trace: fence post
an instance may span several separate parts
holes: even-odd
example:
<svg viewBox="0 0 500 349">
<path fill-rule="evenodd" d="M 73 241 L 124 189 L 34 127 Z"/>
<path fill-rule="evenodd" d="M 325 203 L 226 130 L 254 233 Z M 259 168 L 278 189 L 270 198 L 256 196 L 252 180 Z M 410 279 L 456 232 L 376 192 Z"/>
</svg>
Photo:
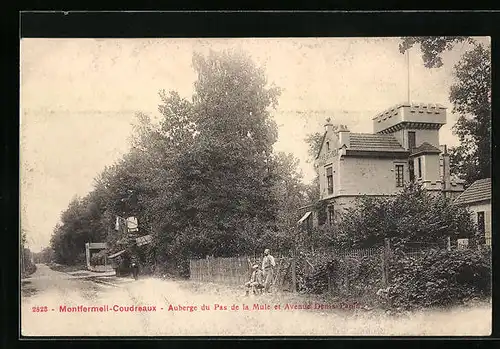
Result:
<svg viewBox="0 0 500 349">
<path fill-rule="evenodd" d="M 386 288 L 387 286 L 386 273 L 385 271 L 386 267 L 385 250 L 381 249 L 380 258 L 381 256 L 381 265 L 382 283 L 382 288 Z"/>
<path fill-rule="evenodd" d="M 292 257 L 291 271 L 292 277 L 292 292 L 295 293 L 297 289 L 296 270 L 296 250 L 294 249 Z"/>
<path fill-rule="evenodd" d="M 210 257 L 208 257 L 206 261 L 207 261 L 207 277 L 206 281 L 211 282 L 213 282 L 210 277 L 212 273 L 211 272 Z"/>
</svg>

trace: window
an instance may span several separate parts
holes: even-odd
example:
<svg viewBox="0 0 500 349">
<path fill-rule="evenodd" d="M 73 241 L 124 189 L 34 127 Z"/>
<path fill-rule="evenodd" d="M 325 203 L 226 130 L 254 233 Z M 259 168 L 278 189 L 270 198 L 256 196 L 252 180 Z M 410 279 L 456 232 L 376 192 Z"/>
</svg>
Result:
<svg viewBox="0 0 500 349">
<path fill-rule="evenodd" d="M 330 146 L 329 142 L 326 142 L 327 151 L 330 151 Z"/>
<path fill-rule="evenodd" d="M 420 157 L 416 160 L 418 160 L 418 178 L 422 178 L 422 166 L 421 159 Z"/>
<path fill-rule="evenodd" d="M 396 165 L 396 186 L 399 187 L 403 187 L 404 185 L 404 166 L 402 165 Z"/>
<path fill-rule="evenodd" d="M 334 224 L 334 216 L 335 218 L 334 206 L 332 205 L 330 206 L 328 206 L 328 222 L 330 226 L 333 226 Z"/>
<path fill-rule="evenodd" d="M 409 161 L 409 178 L 412 183 L 415 179 L 414 166 L 414 161 L 415 160 L 411 159 Z"/>
<path fill-rule="evenodd" d="M 333 172 L 332 167 L 328 167 L 326 170 L 327 179 L 328 193 L 329 194 L 333 194 Z"/>
<path fill-rule="evenodd" d="M 482 241 L 485 237 L 485 212 L 483 211 L 479 211 L 481 212 L 477 212 L 477 221 L 478 229 L 481 235 L 481 243 L 485 243 Z"/>
<path fill-rule="evenodd" d="M 411 150 L 415 148 L 416 146 L 416 135 L 414 131 L 409 131 L 408 134 L 408 148 Z"/>
</svg>

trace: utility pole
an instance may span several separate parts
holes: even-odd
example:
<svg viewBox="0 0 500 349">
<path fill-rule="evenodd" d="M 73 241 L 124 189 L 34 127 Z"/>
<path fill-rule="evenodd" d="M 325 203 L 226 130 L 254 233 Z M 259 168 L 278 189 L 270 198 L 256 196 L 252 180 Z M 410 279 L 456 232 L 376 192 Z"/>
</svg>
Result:
<svg viewBox="0 0 500 349">
<path fill-rule="evenodd" d="M 409 105 L 411 103 L 410 84 L 410 48 L 408 48 L 406 52 L 407 64 L 407 101 Z"/>
</svg>

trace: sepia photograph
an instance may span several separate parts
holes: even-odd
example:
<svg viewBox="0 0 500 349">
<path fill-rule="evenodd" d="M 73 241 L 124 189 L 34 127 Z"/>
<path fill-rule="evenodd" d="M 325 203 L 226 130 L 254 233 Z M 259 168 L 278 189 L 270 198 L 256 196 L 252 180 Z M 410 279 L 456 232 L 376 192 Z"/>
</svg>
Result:
<svg viewBox="0 0 500 349">
<path fill-rule="evenodd" d="M 20 43 L 20 232 L 20 325 L 22 337 L 58 337 L 300 336 L 488 336 L 492 334 L 491 87 L 491 37 L 465 36 L 418 36 L 408 37 L 173 38 L 21 38 Z"/>
</svg>

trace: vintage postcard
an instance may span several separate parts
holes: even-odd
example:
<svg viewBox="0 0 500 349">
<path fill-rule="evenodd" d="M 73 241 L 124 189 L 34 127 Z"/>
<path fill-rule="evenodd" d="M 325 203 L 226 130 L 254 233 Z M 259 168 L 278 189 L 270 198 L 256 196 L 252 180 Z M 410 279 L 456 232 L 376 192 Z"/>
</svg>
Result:
<svg viewBox="0 0 500 349">
<path fill-rule="evenodd" d="M 20 41 L 21 95 L 20 99 L 21 329 L 22 336 L 377 336 L 486 336 L 491 334 L 491 46 L 489 37 L 458 37 L 314 38 L 58 39 L 27 38 Z"/>
</svg>

